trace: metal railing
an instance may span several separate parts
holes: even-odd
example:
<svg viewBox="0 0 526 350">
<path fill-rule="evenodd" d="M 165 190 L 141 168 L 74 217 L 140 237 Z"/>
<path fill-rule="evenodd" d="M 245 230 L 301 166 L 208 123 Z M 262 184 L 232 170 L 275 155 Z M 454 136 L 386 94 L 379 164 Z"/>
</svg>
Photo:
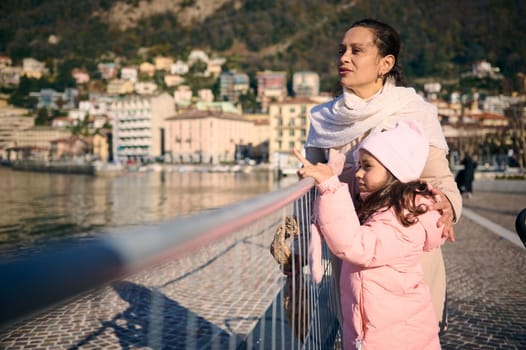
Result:
<svg viewBox="0 0 526 350">
<path fill-rule="evenodd" d="M 246 348 L 272 349 L 307 348 L 318 349 L 333 348 L 338 332 L 338 322 L 334 315 L 334 281 L 330 276 L 330 264 L 326 263 L 326 276 L 318 286 L 312 282 L 307 266 L 311 208 L 314 180 L 305 179 L 292 186 L 210 212 L 179 218 L 156 225 L 138 227 L 54 245 L 31 255 L 5 258 L 0 262 L 0 346 L 16 348 L 22 343 L 72 349 L 105 347 L 109 344 L 120 344 L 123 349 L 131 347 L 203 349 Z M 269 251 L 270 244 L 276 241 L 278 227 L 286 228 L 287 218 L 294 218 L 299 225 L 299 235 L 295 237 L 279 237 L 281 246 L 290 249 L 290 263 L 295 267 L 287 275 Z M 45 325 L 51 325 L 53 332 L 46 332 Z"/>
</svg>

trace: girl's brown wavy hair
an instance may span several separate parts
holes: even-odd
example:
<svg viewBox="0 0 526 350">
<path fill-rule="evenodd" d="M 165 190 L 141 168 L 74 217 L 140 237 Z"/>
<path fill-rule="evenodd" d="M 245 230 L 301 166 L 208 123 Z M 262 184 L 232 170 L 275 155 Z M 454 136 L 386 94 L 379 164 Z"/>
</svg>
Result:
<svg viewBox="0 0 526 350">
<path fill-rule="evenodd" d="M 405 183 L 400 182 L 392 174 L 385 187 L 372 193 L 366 198 L 358 200 L 357 209 L 359 219 L 361 224 L 365 223 L 369 217 L 376 212 L 381 211 L 386 211 L 393 208 L 398 219 L 404 227 L 408 227 L 418 222 L 418 216 L 428 211 L 429 208 L 424 204 L 416 205 L 416 199 L 417 195 L 422 195 L 427 197 L 433 199 L 433 195 L 425 182 L 416 181 Z M 407 213 L 403 214 L 406 209 Z"/>
</svg>

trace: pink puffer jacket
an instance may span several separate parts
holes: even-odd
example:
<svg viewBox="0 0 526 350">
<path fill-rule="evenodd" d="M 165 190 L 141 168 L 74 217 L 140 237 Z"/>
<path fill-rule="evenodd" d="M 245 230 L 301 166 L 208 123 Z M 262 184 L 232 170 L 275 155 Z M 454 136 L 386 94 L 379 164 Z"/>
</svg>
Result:
<svg viewBox="0 0 526 350">
<path fill-rule="evenodd" d="M 431 250 L 441 245 L 445 241 L 441 236 L 442 229 L 435 226 L 440 216 L 438 212 L 431 211 L 419 216 L 419 222 L 409 227 L 404 227 L 396 218 L 393 210 L 377 213 L 361 226 L 355 213 L 355 209 L 346 184 L 341 183 L 335 175 L 318 186 L 321 195 L 314 203 L 315 222 L 313 236 L 317 234 L 317 228 L 321 232 L 333 254 L 342 260 L 342 269 L 340 279 L 341 305 L 343 318 L 343 341 L 344 349 L 359 349 L 364 350 L 381 349 L 400 349 L 409 350 L 440 349 L 436 317 L 431 301 L 429 289 L 423 281 L 421 259 L 424 250 Z M 420 196 L 419 203 L 432 204 L 429 199 Z"/>
</svg>

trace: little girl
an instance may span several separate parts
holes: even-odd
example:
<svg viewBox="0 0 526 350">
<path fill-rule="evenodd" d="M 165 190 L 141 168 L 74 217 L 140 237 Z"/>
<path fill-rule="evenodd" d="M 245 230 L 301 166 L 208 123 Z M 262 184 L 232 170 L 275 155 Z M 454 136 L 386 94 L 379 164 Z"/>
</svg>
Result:
<svg viewBox="0 0 526 350">
<path fill-rule="evenodd" d="M 311 164 L 297 150 L 293 152 L 304 166 L 297 172 L 300 177 L 314 177 L 320 194 L 314 204 L 314 220 L 311 244 L 322 243 L 315 237 L 321 233 L 329 248 L 343 262 L 340 278 L 341 306 L 343 318 L 343 349 L 413 349 L 417 350 L 440 349 L 439 332 L 428 286 L 424 283 L 421 262 L 423 251 L 433 249 L 443 244 L 442 228 L 435 225 L 441 214 L 427 209 L 433 204 L 433 197 L 427 185 L 418 181 L 424 167 L 428 153 L 428 142 L 418 124 L 410 121 L 398 123 L 394 129 L 370 135 L 358 148 L 359 168 L 356 174 L 360 197 L 357 201 L 357 214 L 346 183 L 339 182 L 338 176 L 343 165 L 343 154 L 339 165 Z M 311 261 L 314 279 L 321 269 L 321 255 Z"/>
</svg>

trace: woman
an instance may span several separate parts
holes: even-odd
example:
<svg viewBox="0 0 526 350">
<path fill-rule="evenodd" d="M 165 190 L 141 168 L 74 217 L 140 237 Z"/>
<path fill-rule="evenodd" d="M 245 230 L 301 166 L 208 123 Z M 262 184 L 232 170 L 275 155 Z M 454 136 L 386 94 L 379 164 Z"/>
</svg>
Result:
<svg viewBox="0 0 526 350">
<path fill-rule="evenodd" d="M 339 180 L 348 183 L 352 198 L 358 193 L 354 175 L 356 168 L 353 152 L 364 138 L 370 134 L 393 128 L 397 121 L 408 119 L 416 120 L 422 125 L 430 146 L 429 153 L 421 179 L 433 186 L 435 195 L 442 198 L 432 209 L 439 210 L 441 214 L 436 226 L 443 226 L 443 233 L 449 240 L 454 241 L 453 223 L 459 219 L 462 205 L 462 199 L 448 165 L 446 156 L 448 149 L 437 115 L 436 108 L 422 99 L 413 89 L 401 87 L 402 79 L 398 59 L 400 48 L 400 39 L 398 33 L 390 26 L 374 19 L 363 19 L 353 24 L 344 35 L 339 46 L 339 67 L 340 83 L 344 91 L 339 97 L 311 109 L 309 134 L 305 145 L 306 159 L 312 163 L 329 162 L 339 153 L 344 153 L 347 161 Z M 445 269 L 441 249 L 425 253 L 423 259 L 424 279 L 431 289 L 434 308 L 439 320 L 440 330 L 445 331 L 447 324 L 445 301 Z M 338 263 L 333 260 L 333 267 L 338 275 Z"/>
</svg>

